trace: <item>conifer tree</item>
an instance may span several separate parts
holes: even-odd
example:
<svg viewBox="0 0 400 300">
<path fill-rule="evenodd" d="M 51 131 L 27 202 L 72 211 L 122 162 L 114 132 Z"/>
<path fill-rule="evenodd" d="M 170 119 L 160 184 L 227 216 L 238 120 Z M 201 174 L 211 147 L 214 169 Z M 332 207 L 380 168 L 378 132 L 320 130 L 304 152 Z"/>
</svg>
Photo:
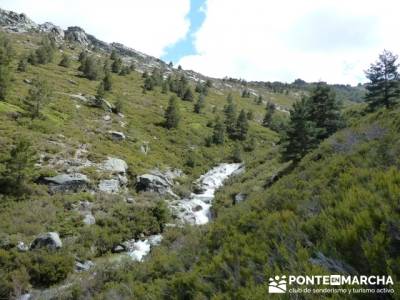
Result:
<svg viewBox="0 0 400 300">
<path fill-rule="evenodd" d="M 186 101 L 193 101 L 194 96 L 192 91 L 190 87 L 187 87 L 183 95 L 182 99 Z"/>
<path fill-rule="evenodd" d="M 227 97 L 228 102 L 224 109 L 226 130 L 228 134 L 230 137 L 234 137 L 234 136 L 236 132 L 236 107 L 233 102 L 233 98 L 231 94 L 230 93 Z"/>
<path fill-rule="evenodd" d="M 10 64 L 14 55 L 14 51 L 8 38 L 6 38 L 4 34 L 0 34 L 0 100 L 5 100 L 8 94 L 9 89 L 11 84 L 11 80 L 12 78 L 11 73 Z"/>
<path fill-rule="evenodd" d="M 170 100 L 169 98 L 169 103 L 165 113 L 165 127 L 168 129 L 177 128 L 179 124 L 180 118 L 180 114 L 178 104 L 175 96 L 171 96 Z"/>
<path fill-rule="evenodd" d="M 282 138 L 283 150 L 282 155 L 283 161 L 288 161 L 292 160 L 295 164 L 306 154 L 318 144 L 318 130 L 314 122 L 310 121 L 309 110 L 308 104 L 306 99 L 302 97 L 302 100 L 294 104 L 290 112 L 290 118 L 288 126 Z"/>
<path fill-rule="evenodd" d="M 369 105 L 370 110 L 374 110 L 382 106 L 389 108 L 397 101 L 400 96 L 400 86 L 397 60 L 398 56 L 393 54 L 389 51 L 385 50 L 379 57 L 378 61 L 374 65 L 373 63 L 366 72 L 366 77 L 371 81 L 366 86 L 367 91 L 368 91 L 365 98 Z"/>
<path fill-rule="evenodd" d="M 105 91 L 111 91 L 112 89 L 112 76 L 110 71 L 108 70 L 110 69 L 105 69 L 105 75 L 103 79 L 103 86 Z"/>
<path fill-rule="evenodd" d="M 276 107 L 274 103 L 268 101 L 266 107 L 266 111 L 262 124 L 265 127 L 270 127 L 271 125 L 273 115 L 276 109 Z"/>
<path fill-rule="evenodd" d="M 71 60 L 70 62 L 70 57 L 66 54 L 64 53 L 61 60 L 59 64 L 60 66 L 68 68 L 70 66 Z"/>
<path fill-rule="evenodd" d="M 242 109 L 239 114 L 236 125 L 236 136 L 239 140 L 243 140 L 242 141 L 246 139 L 249 126 L 247 116 L 244 110 Z"/>
<path fill-rule="evenodd" d="M 33 82 L 28 94 L 28 96 L 26 100 L 27 108 L 29 112 L 32 119 L 39 118 L 41 114 L 42 109 L 49 103 L 51 98 L 52 92 L 47 82 L 41 79 L 35 79 Z"/>
<path fill-rule="evenodd" d="M 234 163 L 240 163 L 244 160 L 242 160 L 242 156 L 241 145 L 237 142 L 236 142 L 233 149 L 232 155 L 232 159 Z"/>
<path fill-rule="evenodd" d="M 342 125 L 342 120 L 340 110 L 340 103 L 336 99 L 335 93 L 333 91 L 326 83 L 318 82 L 316 86 L 312 91 L 310 96 L 307 100 L 307 102 L 309 113 L 309 119 L 307 120 L 314 122 L 319 131 L 318 137 L 320 140 L 324 139 L 332 134 L 339 129 Z"/>
<path fill-rule="evenodd" d="M 26 190 L 27 184 L 31 182 L 36 176 L 35 164 L 36 162 L 36 151 L 32 147 L 28 139 L 19 139 L 7 156 L 0 162 L 4 167 L 0 169 L 0 193 L 19 195 L 23 194 Z"/>
<path fill-rule="evenodd" d="M 200 94 L 197 101 L 194 106 L 194 111 L 195 113 L 200 114 L 202 109 L 204 108 L 205 104 L 205 98 L 204 94 Z"/>
<path fill-rule="evenodd" d="M 212 142 L 215 144 L 223 144 L 225 139 L 224 138 L 224 134 L 225 130 L 223 122 L 221 121 L 219 117 L 217 117 L 213 129 Z"/>
</svg>

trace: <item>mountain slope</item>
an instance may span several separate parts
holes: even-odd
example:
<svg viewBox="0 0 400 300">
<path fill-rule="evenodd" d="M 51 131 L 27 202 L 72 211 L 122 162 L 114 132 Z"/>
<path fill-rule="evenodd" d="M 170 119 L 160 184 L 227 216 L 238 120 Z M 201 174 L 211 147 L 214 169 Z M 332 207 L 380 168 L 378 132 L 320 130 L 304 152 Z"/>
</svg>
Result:
<svg viewBox="0 0 400 300">
<path fill-rule="evenodd" d="M 82 291 L 93 289 L 105 298 L 109 296 L 163 299 L 267 299 L 268 278 L 278 274 L 305 275 L 341 274 L 364 275 L 392 275 L 395 285 L 387 287 L 397 291 L 400 266 L 399 241 L 400 151 L 399 137 L 400 110 L 398 106 L 393 110 L 384 110 L 363 117 L 357 121 L 358 125 L 347 128 L 330 137 L 317 149 L 305 157 L 295 170 L 268 188 L 262 186 L 270 176 L 268 154 L 253 166 L 250 171 L 234 179 L 217 194 L 219 204 L 218 217 L 207 229 L 192 229 L 184 236 L 173 234 L 168 235 L 162 247 L 156 249 L 146 262 L 126 267 L 129 273 L 119 270 L 103 270 L 105 279 L 98 278 L 83 285 Z M 376 299 L 376 295 L 357 294 L 351 295 L 324 294 L 326 298 L 365 299 Z M 237 191 L 247 194 L 246 200 L 232 207 L 233 197 Z M 398 298 L 397 294 L 382 294 L 381 299 Z M 320 299 L 321 295 L 310 295 L 303 298 Z M 230 208 L 221 208 L 221 203 Z"/>
</svg>

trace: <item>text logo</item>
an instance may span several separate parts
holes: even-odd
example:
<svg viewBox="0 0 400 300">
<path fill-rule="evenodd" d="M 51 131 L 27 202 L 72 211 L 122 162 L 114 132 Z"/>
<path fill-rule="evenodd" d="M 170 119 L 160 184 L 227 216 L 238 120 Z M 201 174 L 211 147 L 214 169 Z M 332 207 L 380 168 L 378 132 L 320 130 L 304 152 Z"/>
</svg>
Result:
<svg viewBox="0 0 400 300">
<path fill-rule="evenodd" d="M 287 285 L 286 276 L 284 275 L 282 276 L 277 276 L 269 278 L 269 283 L 268 292 L 271 293 L 285 293 L 287 289 Z"/>
</svg>

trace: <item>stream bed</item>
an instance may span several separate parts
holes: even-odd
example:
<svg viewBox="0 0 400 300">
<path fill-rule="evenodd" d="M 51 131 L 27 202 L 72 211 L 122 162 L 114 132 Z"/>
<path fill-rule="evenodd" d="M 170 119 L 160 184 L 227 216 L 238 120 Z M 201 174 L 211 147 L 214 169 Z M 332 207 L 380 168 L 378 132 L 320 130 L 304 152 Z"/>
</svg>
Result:
<svg viewBox="0 0 400 300">
<path fill-rule="evenodd" d="M 210 212 L 215 194 L 216 190 L 222 186 L 226 179 L 234 175 L 241 173 L 244 169 L 243 164 L 237 163 L 222 163 L 201 176 L 199 179 L 194 182 L 196 189 L 196 193 L 191 193 L 190 197 L 176 200 L 171 200 L 168 204 L 171 210 L 177 217 L 176 221 L 177 225 L 182 225 L 186 224 L 195 225 L 202 225 L 208 223 L 211 218 Z M 141 240 L 133 240 L 125 242 L 128 250 L 126 253 L 133 260 L 138 261 L 142 261 L 145 256 L 150 252 L 152 247 L 156 246 L 162 242 L 162 234 L 157 235 L 153 235 Z"/>
</svg>

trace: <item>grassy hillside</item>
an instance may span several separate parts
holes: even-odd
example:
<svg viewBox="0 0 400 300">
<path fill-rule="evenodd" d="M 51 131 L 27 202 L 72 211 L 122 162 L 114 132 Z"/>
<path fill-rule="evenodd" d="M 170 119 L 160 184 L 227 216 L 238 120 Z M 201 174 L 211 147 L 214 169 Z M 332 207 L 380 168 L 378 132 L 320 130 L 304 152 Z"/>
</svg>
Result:
<svg viewBox="0 0 400 300">
<path fill-rule="evenodd" d="M 171 232 L 167 235 L 165 243 L 154 251 L 145 263 L 128 265 L 121 269 L 101 269 L 101 275 L 77 288 L 84 295 L 88 295 L 88 291 L 102 292 L 100 298 L 106 299 L 112 295 L 122 298 L 136 297 L 142 299 L 268 299 L 267 288 L 268 278 L 277 274 L 379 274 L 392 275 L 395 284 L 393 288 L 397 290 L 400 273 L 399 236 L 400 156 L 399 132 L 400 122 L 400 106 L 392 110 L 383 110 L 370 114 L 354 111 L 352 122 L 359 124 L 340 131 L 322 143 L 320 147 L 305 157 L 293 171 L 268 188 L 265 185 L 273 173 L 274 160 L 273 154 L 267 152 L 251 165 L 251 170 L 239 177 L 235 178 L 217 194 L 218 218 L 206 228 L 185 229 L 184 235 Z M 323 298 L 344 299 L 376 299 L 376 295 L 335 295 L 325 294 Z M 233 195 L 239 191 L 247 194 L 247 200 L 233 206 Z M 307 299 L 321 299 L 321 295 L 301 295 Z M 399 299 L 397 294 L 386 294 L 381 297 Z M 281 300 L 290 296 L 275 296 Z"/>
</svg>

